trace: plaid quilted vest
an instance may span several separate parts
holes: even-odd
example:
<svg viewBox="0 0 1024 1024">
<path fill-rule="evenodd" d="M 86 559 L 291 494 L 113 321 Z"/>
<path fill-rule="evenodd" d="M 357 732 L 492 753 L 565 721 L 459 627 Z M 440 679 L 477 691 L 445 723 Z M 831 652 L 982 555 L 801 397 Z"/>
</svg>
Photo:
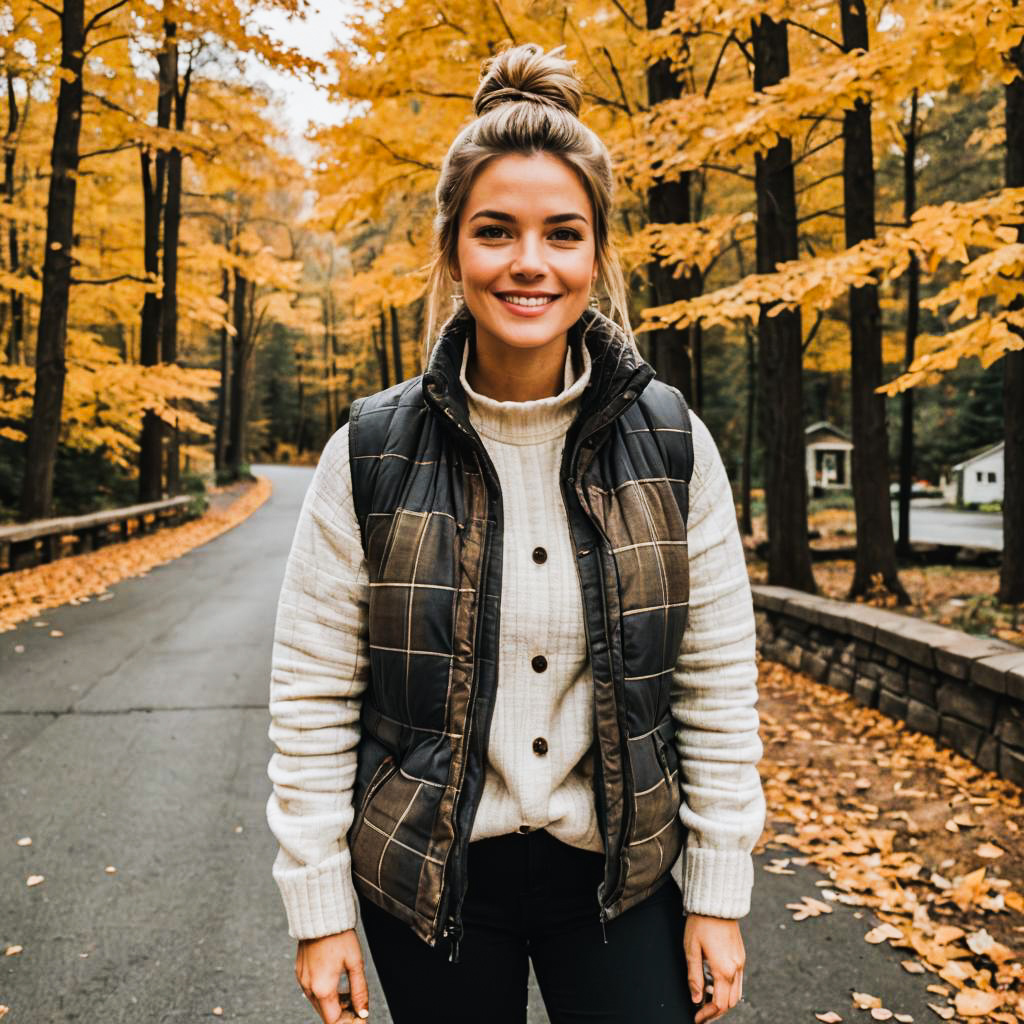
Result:
<svg viewBox="0 0 1024 1024">
<path fill-rule="evenodd" d="M 430 946 L 446 935 L 457 960 L 468 842 L 483 786 L 489 727 L 495 701 L 502 584 L 502 498 L 496 472 L 469 418 L 458 371 L 475 322 L 464 306 L 442 329 L 425 374 L 353 403 L 350 419 L 350 456 L 355 505 L 368 566 L 370 682 L 363 698 L 353 823 L 348 835 L 354 884 L 365 897 L 402 919 Z M 604 923 L 645 898 L 663 881 L 684 845 L 674 721 L 669 706 L 671 678 L 687 619 L 689 586 L 686 522 L 693 457 L 688 409 L 680 392 L 658 381 L 616 324 L 589 308 L 569 331 L 570 345 L 587 344 L 592 358 L 591 380 L 565 441 L 560 483 L 576 554 L 593 680 L 595 806 L 605 852 L 605 876 L 597 891 L 595 912 Z"/>
</svg>

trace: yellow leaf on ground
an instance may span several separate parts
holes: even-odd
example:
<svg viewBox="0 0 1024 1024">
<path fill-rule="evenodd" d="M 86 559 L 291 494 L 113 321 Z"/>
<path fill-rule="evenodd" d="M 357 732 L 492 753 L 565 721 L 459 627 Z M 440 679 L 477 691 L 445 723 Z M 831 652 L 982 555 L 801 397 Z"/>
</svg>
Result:
<svg viewBox="0 0 1024 1024">
<path fill-rule="evenodd" d="M 816 1013 L 815 1015 L 816 1019 L 826 1024 L 838 1024 L 844 1019 L 832 1010 L 825 1013 Z"/>
<path fill-rule="evenodd" d="M 1005 851 L 995 844 L 989 843 L 983 843 L 977 847 L 976 852 L 977 855 L 984 858 L 993 859 L 1003 856 Z"/>
<path fill-rule="evenodd" d="M 929 1003 L 927 1006 L 943 1020 L 950 1020 L 954 1015 L 954 1010 L 950 1007 Z"/>
<path fill-rule="evenodd" d="M 901 961 L 901 965 L 908 973 L 917 974 L 925 973 L 925 968 L 920 962 L 911 960 Z"/>
<path fill-rule="evenodd" d="M 26 836 L 18 839 L 16 844 L 23 847 L 31 845 L 32 841 L 31 837 Z"/>
<path fill-rule="evenodd" d="M 20 945 L 11 945 L 6 947 L 4 952 L 6 956 L 11 956 L 19 954 L 23 951 L 23 947 Z"/>
<path fill-rule="evenodd" d="M 877 944 L 889 939 L 898 939 L 903 937 L 902 931 L 889 923 L 884 923 L 867 932 L 864 937 L 866 941 L 872 944 Z"/>
<path fill-rule="evenodd" d="M 948 996 L 949 992 L 948 988 L 944 986 L 935 984 L 927 985 L 927 991 L 937 995 Z"/>
<path fill-rule="evenodd" d="M 896 1013 L 894 1019 L 902 1024 L 913 1024 L 914 1019 L 912 1015 L 908 1014 L 904 1014 Z"/>
<path fill-rule="evenodd" d="M 854 1005 L 859 1009 L 865 1009 L 878 1008 L 882 1006 L 882 1000 L 878 997 L 865 993 L 853 992 L 852 997 Z"/>
<path fill-rule="evenodd" d="M 29 875 L 26 881 L 27 886 L 35 886 L 43 882 L 45 876 L 41 875 Z"/>
<path fill-rule="evenodd" d="M 985 1016 L 998 1008 L 1003 1002 L 1003 994 L 995 992 L 987 992 L 977 989 L 964 989 L 956 994 L 954 1001 L 956 1012 L 964 1016 Z"/>
<path fill-rule="evenodd" d="M 945 945 L 964 936 L 966 932 L 962 928 L 950 925 L 943 925 L 937 929 L 933 940 L 938 944 Z"/>
<path fill-rule="evenodd" d="M 890 1020 L 893 1016 L 893 1012 L 886 1008 L 873 1008 L 870 1012 L 871 1017 L 875 1020 L 882 1021 Z"/>
</svg>

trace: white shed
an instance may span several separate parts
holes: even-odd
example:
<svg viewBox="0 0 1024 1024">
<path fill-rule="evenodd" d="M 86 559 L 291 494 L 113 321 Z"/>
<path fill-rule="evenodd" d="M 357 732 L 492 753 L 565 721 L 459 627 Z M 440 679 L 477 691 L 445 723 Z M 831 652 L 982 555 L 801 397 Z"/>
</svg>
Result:
<svg viewBox="0 0 1024 1024">
<path fill-rule="evenodd" d="M 959 505 L 975 503 L 1000 502 L 1003 500 L 1004 486 L 1004 458 L 1005 440 L 984 448 L 952 467 L 951 471 L 956 481 L 956 500 Z"/>
<path fill-rule="evenodd" d="M 826 421 L 820 421 L 805 427 L 806 474 L 809 495 L 820 496 L 827 490 L 847 490 L 851 489 L 852 454 L 853 444 L 848 434 Z"/>
</svg>

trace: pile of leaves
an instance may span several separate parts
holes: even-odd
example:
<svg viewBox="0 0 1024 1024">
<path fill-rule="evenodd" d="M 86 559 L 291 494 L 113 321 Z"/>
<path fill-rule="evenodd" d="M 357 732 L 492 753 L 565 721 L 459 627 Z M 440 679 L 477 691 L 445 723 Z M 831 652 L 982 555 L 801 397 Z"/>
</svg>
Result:
<svg viewBox="0 0 1024 1024">
<path fill-rule="evenodd" d="M 898 722 L 775 662 L 760 662 L 760 711 L 765 752 L 761 767 L 768 807 L 768 822 L 755 852 L 780 849 L 788 855 L 771 859 L 765 871 L 791 874 L 793 865 L 814 865 L 829 877 L 817 896 L 789 906 L 797 920 L 831 911 L 833 902 L 868 908 L 882 924 L 865 933 L 867 943 L 887 942 L 903 954 L 902 966 L 910 973 L 933 974 L 927 989 L 937 997 L 931 1008 L 940 1019 L 986 1020 L 1009 1024 L 1024 1020 L 1024 967 L 1019 949 L 1024 937 L 1024 852 L 1019 838 L 1024 821 L 1020 789 Z M 854 1004 L 878 1020 L 900 1019 L 869 993 L 854 993 Z"/>
<path fill-rule="evenodd" d="M 0 575 L 0 632 L 12 630 L 19 623 L 34 617 L 42 611 L 64 605 L 81 603 L 93 596 L 105 593 L 109 585 L 144 574 L 152 568 L 170 561 L 211 540 L 242 522 L 264 503 L 272 492 L 269 481 L 261 477 L 252 482 L 214 492 L 209 510 L 201 517 L 177 527 L 168 528 L 88 553 L 64 558 L 39 566 Z"/>
</svg>

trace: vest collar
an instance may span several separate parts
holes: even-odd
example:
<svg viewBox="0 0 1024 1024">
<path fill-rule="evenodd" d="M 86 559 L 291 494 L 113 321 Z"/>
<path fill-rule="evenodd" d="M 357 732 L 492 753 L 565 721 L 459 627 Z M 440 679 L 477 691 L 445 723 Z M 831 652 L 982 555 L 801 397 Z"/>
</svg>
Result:
<svg viewBox="0 0 1024 1024">
<path fill-rule="evenodd" d="M 598 429 L 618 416 L 637 398 L 654 376 L 654 370 L 639 354 L 620 327 L 598 310 L 588 308 L 568 330 L 569 346 L 586 345 L 591 357 L 590 381 L 581 397 L 578 421 L 584 422 L 593 419 L 592 429 Z M 424 395 L 429 405 L 451 421 L 463 434 L 476 439 L 476 434 L 469 421 L 467 397 L 460 379 L 464 351 L 476 322 L 464 304 L 442 327 L 422 379 Z"/>
</svg>

